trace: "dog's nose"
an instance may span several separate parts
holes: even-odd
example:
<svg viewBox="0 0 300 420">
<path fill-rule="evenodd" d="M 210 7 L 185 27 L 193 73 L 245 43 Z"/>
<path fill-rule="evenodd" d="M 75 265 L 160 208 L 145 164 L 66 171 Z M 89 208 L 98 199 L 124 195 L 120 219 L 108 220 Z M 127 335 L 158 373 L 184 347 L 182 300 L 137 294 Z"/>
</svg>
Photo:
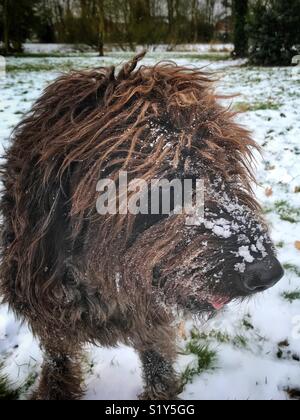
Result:
<svg viewBox="0 0 300 420">
<path fill-rule="evenodd" d="M 250 292 L 258 292 L 266 290 L 270 288 L 280 281 L 284 274 L 284 271 L 279 261 L 274 257 L 268 257 L 263 260 L 249 265 L 248 266 L 243 277 L 243 284 L 246 290 Z"/>
</svg>

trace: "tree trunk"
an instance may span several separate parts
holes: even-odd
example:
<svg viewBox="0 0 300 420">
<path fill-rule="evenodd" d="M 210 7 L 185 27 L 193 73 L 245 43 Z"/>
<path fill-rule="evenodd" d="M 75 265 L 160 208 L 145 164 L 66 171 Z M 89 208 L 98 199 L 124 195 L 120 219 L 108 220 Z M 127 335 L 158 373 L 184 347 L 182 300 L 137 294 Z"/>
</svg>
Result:
<svg viewBox="0 0 300 420">
<path fill-rule="evenodd" d="M 10 49 L 9 32 L 9 25 L 8 6 L 8 1 L 10 0 L 4 0 L 3 11 L 3 31 L 4 49 L 4 53 L 7 54 L 8 54 Z"/>
<path fill-rule="evenodd" d="M 171 36 L 171 38 L 173 34 L 174 22 L 174 0 L 168 0 L 168 20 L 169 32 L 169 36 Z"/>
<path fill-rule="evenodd" d="M 191 12 L 192 18 L 192 38 L 194 43 L 198 42 L 197 41 L 198 36 L 197 19 L 198 6 L 198 2 L 197 0 L 193 0 L 192 3 L 192 8 Z"/>
<path fill-rule="evenodd" d="M 239 58 L 243 58 L 248 56 L 248 37 L 246 29 L 246 25 L 248 12 L 248 0 L 233 0 L 232 4 L 233 10 L 234 32 L 233 36 L 234 38 L 234 49 L 233 56 Z"/>
<path fill-rule="evenodd" d="M 99 21 L 98 36 L 98 48 L 99 56 L 102 57 L 104 56 L 104 37 L 105 29 L 104 0 L 98 0 L 98 17 Z"/>
<path fill-rule="evenodd" d="M 213 24 L 214 18 L 215 8 L 216 4 L 216 0 L 206 0 L 206 14 L 207 20 L 209 24 Z"/>
<path fill-rule="evenodd" d="M 124 24 L 125 38 L 131 50 L 134 51 L 135 49 L 134 42 L 132 38 L 131 21 L 132 23 L 132 6 L 129 1 L 130 0 L 125 0 L 121 2 L 122 10 L 122 15 L 124 20 Z M 122 44 L 121 42 L 121 47 L 123 47 Z"/>
</svg>

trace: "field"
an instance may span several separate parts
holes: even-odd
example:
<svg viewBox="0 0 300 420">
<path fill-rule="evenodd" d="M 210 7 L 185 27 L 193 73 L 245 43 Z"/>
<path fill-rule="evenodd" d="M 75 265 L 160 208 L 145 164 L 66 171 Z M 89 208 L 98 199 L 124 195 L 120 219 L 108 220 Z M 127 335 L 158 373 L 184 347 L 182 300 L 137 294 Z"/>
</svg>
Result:
<svg viewBox="0 0 300 420">
<path fill-rule="evenodd" d="M 257 68 L 245 66 L 243 61 L 232 61 L 225 52 L 195 51 L 170 53 L 163 50 L 149 53 L 144 62 L 149 65 L 163 59 L 172 60 L 178 63 L 211 69 L 219 73 L 218 91 L 227 94 L 241 94 L 231 100 L 233 108 L 242 112 L 237 119 L 252 130 L 255 138 L 263 148 L 263 156 L 257 155 L 257 176 L 259 183 L 256 193 L 265 211 L 280 258 L 286 270 L 285 277 L 276 287 L 251 301 L 241 305 L 231 304 L 214 319 L 206 322 L 188 323 L 179 343 L 180 353 L 178 368 L 186 382 L 182 399 L 287 399 L 299 396 L 300 384 L 300 173 L 300 72 L 295 68 Z M 71 69 L 107 65 L 118 65 L 133 54 L 115 52 L 102 59 L 91 53 L 64 53 L 47 51 L 8 59 L 6 77 L 0 79 L 0 136 L 2 149 L 6 146 L 12 129 L 47 85 L 59 72 Z M 140 368 L 136 354 L 129 348 L 103 349 L 88 347 L 85 362 L 87 395 L 85 399 L 136 399 L 142 388 Z M 21 325 L 3 304 L 0 308 L 0 364 L 4 364 L 4 372 L 13 388 L 23 399 L 35 385 L 42 359 L 38 344 L 33 338 L 26 325 Z M 7 385 L 0 382 L 0 399 Z"/>
</svg>

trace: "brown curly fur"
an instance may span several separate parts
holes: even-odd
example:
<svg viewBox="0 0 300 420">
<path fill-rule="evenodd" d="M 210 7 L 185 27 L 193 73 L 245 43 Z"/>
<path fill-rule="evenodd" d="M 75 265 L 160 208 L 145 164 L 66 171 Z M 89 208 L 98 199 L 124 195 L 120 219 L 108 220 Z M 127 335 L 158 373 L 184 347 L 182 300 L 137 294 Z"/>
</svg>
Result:
<svg viewBox="0 0 300 420">
<path fill-rule="evenodd" d="M 234 122 L 234 114 L 219 104 L 211 76 L 203 71 L 184 68 L 171 63 L 161 63 L 153 67 L 136 67 L 141 55 L 123 67 L 116 77 L 114 68 L 101 68 L 88 71 L 79 71 L 64 75 L 49 86 L 28 115 L 15 130 L 2 169 L 4 188 L 1 204 L 3 219 L 1 274 L 1 294 L 18 316 L 28 321 L 34 334 L 39 337 L 46 355 L 40 385 L 34 399 L 76 399 L 82 396 L 80 365 L 81 348 L 88 341 L 103 346 L 114 346 L 121 342 L 131 345 L 139 352 L 144 367 L 145 399 L 171 399 L 177 397 L 180 385 L 172 366 L 176 358 L 176 342 L 173 311 L 166 305 L 161 305 L 160 292 L 154 293 L 153 279 L 155 268 L 164 261 L 163 275 L 173 272 L 175 259 L 182 264 L 194 255 L 201 242 L 193 236 L 190 247 L 181 246 L 185 230 L 183 216 L 174 216 L 161 220 L 134 236 L 136 216 L 100 216 L 96 211 L 96 183 L 103 177 L 117 178 L 119 170 L 126 170 L 130 177 L 137 177 L 148 181 L 183 171 L 194 162 L 199 162 L 229 181 L 233 180 L 244 187 L 236 190 L 239 200 L 255 212 L 259 210 L 250 189 L 251 175 L 250 169 L 251 149 L 256 146 L 247 131 Z M 163 128 L 157 139 L 149 122 Z M 115 276 L 120 274 L 120 294 L 116 285 Z"/>
</svg>

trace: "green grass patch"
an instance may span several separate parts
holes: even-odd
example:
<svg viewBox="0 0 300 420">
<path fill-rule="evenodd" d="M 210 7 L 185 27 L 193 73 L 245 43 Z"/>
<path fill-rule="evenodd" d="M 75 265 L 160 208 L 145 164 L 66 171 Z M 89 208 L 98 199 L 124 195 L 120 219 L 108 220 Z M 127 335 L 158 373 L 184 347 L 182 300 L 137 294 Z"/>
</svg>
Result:
<svg viewBox="0 0 300 420">
<path fill-rule="evenodd" d="M 245 337 L 241 335 L 238 335 L 233 338 L 233 344 L 237 347 L 242 348 L 246 348 L 248 345 L 248 341 Z"/>
<path fill-rule="evenodd" d="M 24 72 L 37 72 L 56 71 L 58 72 L 69 71 L 77 67 L 75 63 L 71 61 L 66 61 L 68 62 L 54 63 L 23 63 L 25 62 L 18 64 L 8 64 L 6 68 L 7 73 Z M 81 66 L 81 68 L 88 68 L 89 66 L 87 65 L 85 66 Z"/>
<path fill-rule="evenodd" d="M 242 323 L 243 327 L 247 330 L 254 330 L 254 326 L 252 324 L 249 320 L 248 318 L 245 318 Z"/>
<path fill-rule="evenodd" d="M 238 112 L 250 112 L 264 110 L 279 110 L 281 106 L 281 104 L 273 102 L 274 101 L 268 101 L 266 102 L 259 102 L 251 103 L 243 102 L 239 102 L 235 104 L 234 109 Z"/>
<path fill-rule="evenodd" d="M 188 384 L 193 382 L 194 377 L 200 375 L 206 371 L 215 369 L 216 359 L 217 361 L 217 356 L 216 352 L 210 349 L 208 345 L 201 344 L 194 340 L 192 340 L 187 344 L 185 354 L 188 355 L 192 355 L 196 356 L 196 362 L 188 365 L 182 374 L 182 378 L 184 385 Z"/>
<path fill-rule="evenodd" d="M 156 51 L 147 53 L 146 58 L 156 61 L 168 60 L 175 61 L 173 60 L 183 59 L 191 61 L 214 61 L 214 62 L 227 60 L 231 59 L 230 53 L 215 52 L 211 52 L 200 54 L 202 53 L 178 51 L 154 52 Z M 115 59 L 127 60 L 133 57 L 137 53 L 132 51 L 115 52 L 107 53 L 106 57 L 110 58 L 111 57 Z"/>
<path fill-rule="evenodd" d="M 247 339 L 243 335 L 232 336 L 226 333 L 219 331 L 213 330 L 208 333 L 203 333 L 194 329 L 191 334 L 192 341 L 196 342 L 203 341 L 205 342 L 210 341 L 216 341 L 220 344 L 231 344 L 236 347 L 243 348 L 247 347 L 248 343 Z M 255 329 L 250 323 L 245 320 L 243 325 L 246 329 Z M 248 327 L 246 328 L 246 322 Z"/>
<path fill-rule="evenodd" d="M 295 274 L 299 277 L 300 277 L 300 267 L 296 266 L 297 265 L 286 263 L 288 264 L 284 264 L 283 267 L 286 271 L 289 271 Z"/>
<path fill-rule="evenodd" d="M 2 367 L 3 369 L 3 365 L 1 363 L 0 368 L 0 401 L 9 400 L 16 400 L 19 398 L 20 394 L 20 390 L 14 390 L 7 377 L 7 376 L 2 373 L 1 372 Z"/>
<path fill-rule="evenodd" d="M 300 209 L 298 208 L 292 207 L 288 202 L 284 201 L 277 201 L 275 204 L 275 208 L 277 213 L 280 217 L 281 220 L 290 222 L 291 223 L 296 223 L 300 222 Z"/>
<path fill-rule="evenodd" d="M 273 213 L 271 212 L 275 210 L 271 207 L 263 207 L 263 213 L 267 215 L 268 214 Z"/>
<path fill-rule="evenodd" d="M 230 345 L 242 349 L 248 348 L 248 339 L 242 334 L 240 334 L 233 336 L 225 332 L 213 330 L 206 333 L 200 331 L 195 327 L 191 332 L 191 339 L 187 344 L 183 353 L 185 355 L 191 355 L 195 356 L 196 360 L 187 366 L 182 375 L 182 379 L 185 385 L 188 383 L 192 383 L 194 378 L 200 375 L 204 372 L 216 369 L 217 353 L 216 351 L 211 349 L 210 347 L 213 343 Z M 255 329 L 250 320 L 250 315 L 242 321 L 241 327 L 243 327 L 248 331 Z"/>
<path fill-rule="evenodd" d="M 300 208 L 293 207 L 286 201 L 276 201 L 273 207 L 264 207 L 263 210 L 264 213 L 267 214 L 274 212 L 276 212 L 279 216 L 281 220 L 286 221 L 293 224 L 298 223 L 300 222 Z"/>
<path fill-rule="evenodd" d="M 108 53 L 105 58 L 106 61 L 103 62 L 103 58 L 91 53 L 73 53 L 68 54 L 52 53 L 49 54 L 45 53 L 30 54 L 26 53 L 22 54 L 17 54 L 12 57 L 17 58 L 23 58 L 24 60 L 17 62 L 8 62 L 6 68 L 7 73 L 26 72 L 40 72 L 53 71 L 62 72 L 69 71 L 73 69 L 83 69 L 92 67 L 98 65 L 108 65 L 113 63 L 126 61 L 132 58 L 135 54 L 135 52 L 130 51 L 128 52 L 124 52 Z M 230 55 L 222 53 L 219 54 L 215 53 L 200 54 L 192 53 L 171 53 L 173 52 L 155 53 L 156 52 L 147 54 L 147 58 L 155 61 L 172 60 L 176 61 L 182 59 L 192 62 L 207 61 L 216 62 L 230 59 Z M 51 63 L 51 58 L 61 58 L 61 60 L 56 60 Z M 25 60 L 27 59 L 36 58 L 36 63 L 32 60 Z M 92 61 L 92 65 L 90 61 L 90 58 L 96 59 Z M 106 60 L 111 59 L 111 63 Z M 84 60 L 75 60 L 81 58 Z M 99 58 L 99 62 L 96 60 Z"/>
<path fill-rule="evenodd" d="M 166 55 L 166 59 L 170 59 L 175 60 L 180 59 L 184 59 L 192 61 L 213 61 L 211 62 L 225 61 L 231 59 L 231 56 L 228 54 L 213 54 L 209 53 L 205 54 L 178 54 L 174 53 L 176 54 L 171 54 L 171 56 Z"/>
<path fill-rule="evenodd" d="M 6 375 L 2 373 L 3 365 L 4 364 L 0 364 L 0 401 L 7 400 L 19 400 L 22 395 L 26 395 L 30 391 L 32 387 L 35 383 L 38 377 L 38 373 L 34 372 L 30 373 L 23 384 L 17 388 L 12 385 Z"/>
<path fill-rule="evenodd" d="M 217 331 L 213 330 L 208 333 L 204 333 L 196 330 L 192 330 L 191 335 L 192 340 L 198 340 L 198 341 L 202 340 L 206 340 L 213 339 L 217 341 L 222 344 L 231 342 L 231 337 L 226 333 L 220 332 L 222 331 Z"/>
<path fill-rule="evenodd" d="M 25 382 L 20 388 L 20 392 L 21 396 L 23 394 L 29 393 L 28 392 L 35 383 L 38 377 L 38 374 L 35 372 L 33 372 L 29 374 Z"/>
<path fill-rule="evenodd" d="M 296 289 L 295 291 L 288 292 L 284 292 L 282 295 L 282 297 L 291 303 L 292 303 L 296 300 L 300 300 L 300 289 Z"/>
<path fill-rule="evenodd" d="M 9 56 L 9 57 L 18 58 L 70 58 L 83 57 L 86 55 L 80 52 L 76 53 L 61 53 L 57 52 L 47 53 L 28 53 L 24 52 L 26 53 L 15 53 Z"/>
</svg>

